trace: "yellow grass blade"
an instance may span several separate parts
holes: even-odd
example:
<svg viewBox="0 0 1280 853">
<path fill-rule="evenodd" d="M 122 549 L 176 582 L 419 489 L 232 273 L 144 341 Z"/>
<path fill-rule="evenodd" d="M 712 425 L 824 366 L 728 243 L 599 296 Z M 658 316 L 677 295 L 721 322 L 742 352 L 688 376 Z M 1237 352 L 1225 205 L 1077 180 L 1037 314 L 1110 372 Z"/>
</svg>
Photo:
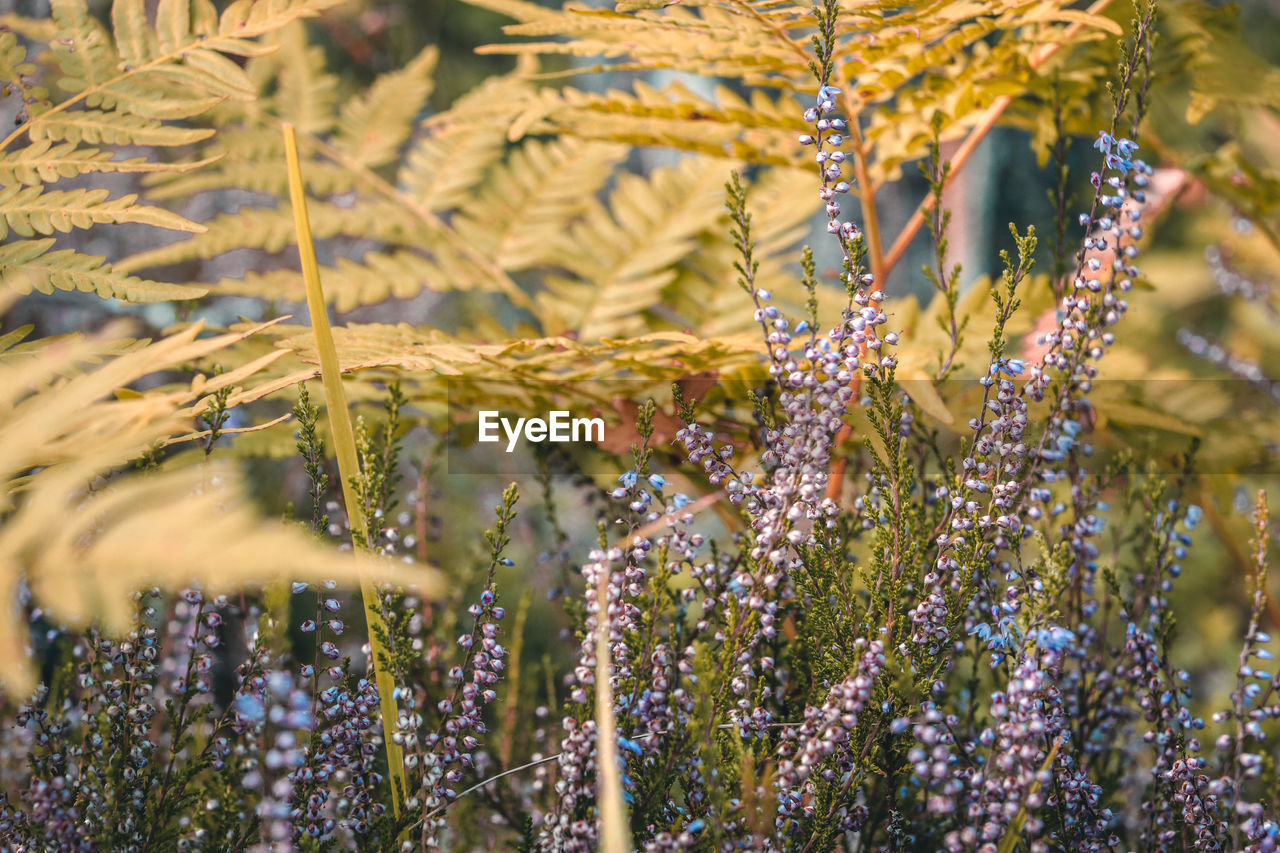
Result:
<svg viewBox="0 0 1280 853">
<path fill-rule="evenodd" d="M 305 200 L 296 136 L 293 126 L 287 123 L 283 126 L 289 185 L 309 311 L 320 361 L 322 381 L 346 508 L 355 546 L 360 549 L 369 547 L 367 527 L 362 508 L 351 481 L 359 472 L 355 440 L 332 332 L 328 320 Z M 374 585 L 367 574 L 361 574 L 361 589 L 372 654 L 371 661 L 379 694 L 385 747 L 393 789 L 392 806 L 398 819 L 406 792 L 402 752 L 392 737 L 398 713 L 393 697 L 394 682 L 387 668 L 388 656 L 379 635 L 386 631 Z"/>
<path fill-rule="evenodd" d="M 606 591 L 609 578 L 607 566 L 602 566 L 597 580 L 596 683 L 597 773 L 597 804 L 600 822 L 599 835 L 601 853 L 631 853 L 632 849 L 629 833 L 627 813 L 624 803 L 617 748 L 617 739 L 610 676 L 610 654 L 607 619 L 608 604 Z"/>
</svg>

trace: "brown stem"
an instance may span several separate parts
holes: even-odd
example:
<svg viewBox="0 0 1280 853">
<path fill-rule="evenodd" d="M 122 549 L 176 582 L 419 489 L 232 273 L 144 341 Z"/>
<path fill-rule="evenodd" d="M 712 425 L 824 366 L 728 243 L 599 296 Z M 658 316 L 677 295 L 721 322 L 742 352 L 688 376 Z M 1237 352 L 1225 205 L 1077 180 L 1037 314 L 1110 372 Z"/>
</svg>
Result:
<svg viewBox="0 0 1280 853">
<path fill-rule="evenodd" d="M 978 123 L 960 145 L 950 163 L 952 177 L 959 172 L 971 157 L 988 133 L 994 128 L 1002 114 L 1013 102 L 1013 96 L 1003 95 L 996 98 Z M 931 193 L 920 204 L 894 243 L 884 261 L 883 276 L 887 277 L 905 254 L 910 244 L 925 223 L 926 217 L 935 203 Z M 1073 37 L 1086 26 L 1082 21 L 1068 26 L 1054 43 L 1042 45 L 1027 61 L 1032 71 L 1037 70 L 1065 45 L 1070 43 Z M 1096 15 L 1106 8 L 1113 0 L 1095 0 L 1085 12 L 1090 15 Z"/>
</svg>

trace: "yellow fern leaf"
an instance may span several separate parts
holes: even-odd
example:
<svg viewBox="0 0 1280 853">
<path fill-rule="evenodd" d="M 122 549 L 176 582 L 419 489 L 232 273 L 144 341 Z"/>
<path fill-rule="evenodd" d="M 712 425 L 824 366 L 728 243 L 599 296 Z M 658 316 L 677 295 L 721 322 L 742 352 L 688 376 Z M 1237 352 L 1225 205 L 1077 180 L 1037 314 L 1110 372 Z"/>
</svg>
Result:
<svg viewBox="0 0 1280 853">
<path fill-rule="evenodd" d="M 574 392 L 568 383 L 583 380 L 633 380 L 638 377 L 665 382 L 707 370 L 726 370 L 756 364 L 766 348 L 757 330 L 748 334 L 706 338 L 678 332 L 665 332 L 587 344 L 566 336 L 520 339 L 491 344 L 465 343 L 433 329 L 423 329 L 404 324 L 350 324 L 333 330 L 343 372 L 395 366 L 409 372 L 397 375 L 406 385 L 424 390 L 434 386 L 436 396 L 443 390 L 442 376 L 462 380 L 487 380 L 543 382 L 557 386 L 552 390 L 572 397 Z M 295 352 L 304 363 L 317 363 L 313 336 L 303 328 L 279 323 L 261 334 L 279 339 L 279 345 Z"/>
<path fill-rule="evenodd" d="M 102 257 L 84 254 L 70 250 L 48 251 L 54 244 L 52 237 L 42 240 L 16 241 L 0 246 L 0 282 L 19 293 L 65 291 L 93 292 L 104 298 L 114 297 L 129 302 L 146 302 L 194 299 L 206 295 L 208 289 L 186 285 L 178 285 L 146 280 L 115 271 Z"/>
<path fill-rule="evenodd" d="M 489 10 L 521 22 L 553 19 L 561 15 L 558 11 L 536 3 L 528 2 L 524 0 L 466 0 L 468 4 Z"/>
<path fill-rule="evenodd" d="M 111 113 L 103 110 L 88 109 L 67 113 L 39 116 L 39 122 L 29 126 L 32 141 L 49 140 L 76 143 L 157 146 L 163 147 L 188 145 L 209 138 L 215 131 L 208 129 L 179 127 L 141 116 Z"/>
<path fill-rule="evenodd" d="M 0 26 L 25 38 L 46 43 L 56 37 L 57 27 L 53 20 L 48 17 L 30 17 L 13 14 L 0 14 Z"/>
<path fill-rule="evenodd" d="M 215 94 L 243 100 L 251 100 L 257 93 L 257 87 L 240 66 L 220 53 L 213 50 L 197 49 L 185 51 L 184 56 L 185 66 L 172 66 L 163 70 L 169 73 L 178 72 L 184 79 L 199 80 L 200 84 Z M 195 73 L 189 74 L 182 73 L 189 71 Z"/>
<path fill-rule="evenodd" d="M 156 33 L 162 52 L 172 52 L 190 41 L 190 0 L 159 0 L 156 15 Z"/>
<path fill-rule="evenodd" d="M 810 169 L 775 168 L 764 170 L 751 185 L 746 206 L 752 218 L 753 257 L 758 267 L 754 276 L 757 286 L 771 291 L 778 306 L 791 316 L 804 316 L 806 293 L 796 285 L 795 272 L 799 259 L 798 244 L 809 232 L 810 220 L 818 208 L 817 196 L 794 191 L 813 179 Z M 742 258 L 723 222 L 717 222 L 698 236 L 698 248 L 681 261 L 679 275 L 663 294 L 663 309 L 672 312 L 668 316 L 703 335 L 716 336 L 758 330 L 750 297 L 735 283 L 739 275 L 734 265 Z M 817 294 L 822 316 L 838 316 L 848 300 L 842 288 L 820 287 Z"/>
<path fill-rule="evenodd" d="M 90 148 L 79 148 L 73 144 L 53 144 L 48 141 L 39 141 L 17 151 L 0 153 L 0 183 L 7 184 L 19 183 L 28 186 L 37 186 L 84 174 L 116 172 L 125 173 L 152 173 L 161 172 L 182 173 L 201 168 L 216 161 L 217 157 L 193 162 L 167 163 L 138 158 L 114 161 L 112 153 Z"/>
<path fill-rule="evenodd" d="M 197 233 L 205 230 L 203 226 L 161 208 L 134 204 L 138 196 L 129 195 L 108 201 L 109 192 L 104 189 L 42 192 L 42 188 L 11 186 L 0 190 L 0 239 L 11 230 L 24 237 L 30 237 L 37 233 L 48 235 L 58 232 L 66 233 L 75 228 L 88 228 L 95 224 L 139 223 L 167 229 Z"/>
<path fill-rule="evenodd" d="M 34 329 L 34 324 L 27 324 L 16 328 L 0 336 L 0 355 L 2 355 L 27 337 Z"/>
<path fill-rule="evenodd" d="M 14 32 L 0 30 L 0 81 L 19 95 L 26 104 L 38 101 L 44 97 L 44 91 L 33 85 L 30 80 L 38 72 L 35 64 L 27 61 L 27 51 Z"/>
<path fill-rule="evenodd" d="M 156 52 L 156 38 L 148 24 L 146 13 L 146 0 L 115 0 L 112 5 L 111 16 L 117 50 L 126 64 L 132 67 L 140 66 L 151 60 Z"/>
<path fill-rule="evenodd" d="M 627 154 L 624 146 L 565 139 L 554 142 L 527 141 L 490 174 L 479 194 L 460 211 L 452 224 L 461 237 L 507 270 L 520 270 L 555 261 L 551 250 L 564 231 L 588 209 L 593 198 L 613 173 L 613 169 Z"/>
<path fill-rule="evenodd" d="M 313 17 L 327 9 L 340 4 L 344 0 L 275 0 L 271 3 L 258 0 L 236 0 L 220 16 L 218 30 L 219 37 L 230 37 L 249 39 L 280 28 L 299 19 Z"/>
<path fill-rule="evenodd" d="M 398 250 L 389 252 L 369 252 L 359 259 L 338 258 L 334 266 L 321 269 L 325 298 L 341 312 L 349 311 L 359 306 L 375 304 L 390 298 L 409 299 L 426 289 L 440 292 L 471 289 L 474 285 L 487 285 L 491 279 L 472 271 L 464 275 L 412 250 Z M 293 270 L 276 270 L 266 273 L 248 273 L 242 278 L 228 278 L 210 286 L 212 292 L 305 302 L 305 291 L 300 272 Z"/>
<path fill-rule="evenodd" d="M 792 97 L 784 95 L 775 101 L 759 90 L 752 92 L 750 104 L 726 87 L 717 87 L 714 99 L 700 96 L 679 81 L 660 90 L 638 81 L 631 93 L 612 90 L 604 94 L 587 93 L 571 88 L 544 91 L 531 101 L 512 125 L 512 137 L 528 132 L 568 134 L 594 139 L 608 140 L 638 146 L 657 146 L 760 163 L 791 165 L 797 158 L 796 134 L 803 130 L 799 117 L 802 111 Z"/>
<path fill-rule="evenodd" d="M 320 135 L 326 133 L 334 124 L 337 87 L 337 79 L 325 70 L 323 51 L 319 47 L 307 45 L 303 25 L 295 23 L 273 34 L 264 41 L 280 48 L 276 53 L 256 59 L 251 73 L 261 76 L 264 72 L 274 77 L 277 87 L 273 101 L 276 114 L 283 120 L 293 123 L 299 134 Z"/>
<path fill-rule="evenodd" d="M 220 130 L 217 140 L 203 151 L 217 161 L 216 167 L 183 172 L 163 172 L 145 178 L 149 199 L 160 201 L 190 198 L 197 193 L 221 189 L 241 189 L 281 196 L 287 191 L 287 176 L 279 166 L 284 157 L 279 129 L 272 126 L 246 126 Z M 317 158 L 304 160 L 306 185 L 310 194 L 327 197 L 361 188 L 363 176 L 348 167 Z"/>
<path fill-rule="evenodd" d="M 539 297 L 538 308 L 546 331 L 558 332 L 574 330 L 584 342 L 643 330 L 639 313 L 656 305 L 664 288 L 676 277 L 671 267 L 692 249 L 696 235 L 721 217 L 724 182 L 730 169 L 724 164 L 690 157 L 677 167 L 657 170 L 647 179 L 632 175 L 623 175 L 609 199 L 609 211 L 595 204 L 581 221 L 555 245 L 562 263 L 576 278 L 548 277 L 548 290 Z"/>
<path fill-rule="evenodd" d="M 51 46 L 59 65 L 65 76 L 58 81 L 60 87 L 69 92 L 75 93 L 96 88 L 114 77 L 118 60 L 105 30 L 90 14 L 84 0 L 51 0 L 51 13 L 60 37 L 53 40 Z"/>
<path fill-rule="evenodd" d="M 226 99 L 226 94 L 209 94 L 202 76 L 196 85 L 189 75 L 185 80 L 174 78 L 180 70 L 176 65 L 140 73 L 101 86 L 84 100 L 88 106 L 119 110 L 148 118 L 163 120 L 186 119 L 206 112 Z"/>
<path fill-rule="evenodd" d="M 475 190 L 486 171 L 500 159 L 506 145 L 506 123 L 520 108 L 521 103 L 532 89 L 528 84 L 512 77 L 490 79 L 462 98 L 446 112 L 424 123 L 399 173 L 398 181 L 418 202 L 435 211 L 461 206 Z"/>
<path fill-rule="evenodd" d="M 75 96 L 32 115 L 0 144 L 3 150 L 25 131 L 34 139 L 56 136 L 42 126 L 55 120 L 65 126 L 68 109 L 81 104 L 102 110 L 98 123 L 112 124 L 119 116 L 109 111 L 118 105 L 139 117 L 158 119 L 185 117 L 205 111 L 227 97 L 247 97 L 257 90 L 235 64 L 215 56 L 214 52 L 257 57 L 271 49 L 252 40 L 336 4 L 340 0 L 278 0 L 256 3 L 251 0 L 237 0 L 215 21 L 209 0 L 164 0 L 157 14 L 157 43 L 164 42 L 147 62 L 136 66 L 122 59 L 111 46 L 106 30 L 89 15 L 83 0 L 54 0 L 54 20 L 61 37 L 53 39 L 54 55 L 64 75 L 58 85 Z M 139 41 L 137 11 L 125 9 L 118 22 L 127 49 L 135 54 L 144 49 Z"/>
<path fill-rule="evenodd" d="M 89 498 L 83 495 L 83 485 L 98 473 L 90 461 L 42 472 L 28 484 L 26 500 L 0 534 L 0 581 L 8 595 L 22 578 L 39 606 L 63 624 L 79 627 L 99 619 L 109 633 L 128 631 L 136 590 L 154 585 L 173 590 L 196 584 L 214 594 L 250 585 L 262 586 L 278 579 L 335 579 L 354 584 L 364 575 L 433 593 L 437 586 L 435 575 L 425 568 L 413 569 L 374 557 L 346 555 L 323 547 L 300 529 L 258 518 L 235 470 L 220 465 L 118 479 Z M 7 608 L 0 620 L 0 677 L 11 692 L 30 688 L 32 678 L 23 649 L 27 620 L 14 621 Z M 70 501 L 76 512 L 66 512 Z"/>
<path fill-rule="evenodd" d="M 367 92 L 344 105 L 339 122 L 336 145 L 346 151 L 357 164 L 368 167 L 380 166 L 394 159 L 411 133 L 418 114 L 424 107 L 433 87 L 432 74 L 438 58 L 438 49 L 429 45 L 403 68 L 380 76 Z"/>
<path fill-rule="evenodd" d="M 322 547 L 301 531 L 257 518 L 233 471 L 214 464 L 143 476 L 114 477 L 108 487 L 86 495 L 85 484 L 102 477 L 158 439 L 183 431 L 192 410 L 188 403 L 216 383 L 195 383 L 190 389 L 117 396 L 112 391 L 140 378 L 219 351 L 244 338 L 244 333 L 200 340 L 197 325 L 164 340 L 101 359 L 117 342 L 98 339 L 65 340 L 61 346 L 40 348 L 24 360 L 0 360 L 0 509 L 8 515 L 0 534 L 0 587 L 7 596 L 23 580 L 35 600 L 59 620 L 78 627 L 100 618 L 112 632 L 126 627 L 135 590 L 155 584 L 174 589 L 194 583 L 213 589 L 268 581 L 281 576 L 358 578 L 359 571 L 430 590 L 432 574 L 380 562 L 363 564 Z M 22 648 L 27 627 L 6 609 L 0 621 L 0 676 L 10 690 L 30 685 Z M 82 372 L 80 363 L 102 359 L 100 367 Z M 247 379 L 251 369 L 239 372 L 234 380 Z"/>
<path fill-rule="evenodd" d="M 247 208 L 238 212 L 220 215 L 198 227 L 200 233 L 189 239 L 127 257 L 114 264 L 117 270 L 130 273 L 144 269 L 197 259 L 209 259 L 236 249 L 255 248 L 270 252 L 278 252 L 294 244 L 296 238 L 291 211 L 287 208 Z M 340 235 L 345 237 L 362 236 L 372 240 L 404 242 L 419 232 L 420 222 L 400 205 L 386 201 L 370 201 L 351 206 L 318 203 L 309 205 L 315 238 L 322 239 Z M 0 193 L 0 214 L 4 213 L 3 197 Z"/>
</svg>

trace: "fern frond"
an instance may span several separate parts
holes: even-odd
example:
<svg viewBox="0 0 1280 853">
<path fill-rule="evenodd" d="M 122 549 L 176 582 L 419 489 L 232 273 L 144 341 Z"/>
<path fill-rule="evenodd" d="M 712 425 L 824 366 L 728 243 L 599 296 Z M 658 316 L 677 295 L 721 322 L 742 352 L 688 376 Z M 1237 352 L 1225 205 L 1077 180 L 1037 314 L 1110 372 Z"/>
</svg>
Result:
<svg viewBox="0 0 1280 853">
<path fill-rule="evenodd" d="M 524 0 L 466 0 L 468 4 L 495 12 L 520 22 L 528 22 L 554 19 L 560 16 L 560 12 L 542 5 Z"/>
<path fill-rule="evenodd" d="M 114 297 L 129 302 L 147 302 L 196 299 L 206 295 L 208 289 L 186 285 L 177 285 L 142 279 L 113 270 L 104 258 L 69 250 L 49 251 L 55 241 L 51 238 L 10 242 L 0 247 L 0 282 L 19 293 L 66 291 L 92 292 L 104 298 Z"/>
<path fill-rule="evenodd" d="M 161 52 L 170 52 L 189 41 L 191 34 L 191 10 L 189 0 L 159 0 L 156 15 L 156 32 Z"/>
<path fill-rule="evenodd" d="M 46 140 L 76 143 L 170 147 L 192 144 L 209 138 L 216 132 L 211 129 L 189 128 L 164 124 L 160 121 L 140 116 L 117 113 L 94 109 L 87 109 L 54 115 L 43 114 L 40 121 L 30 127 L 32 142 Z"/>
<path fill-rule="evenodd" d="M 807 56 L 804 43 L 791 40 L 786 31 L 790 27 L 811 27 L 813 18 L 806 8 L 794 7 L 793 20 L 771 26 L 762 25 L 754 16 L 742 14 L 740 10 L 709 6 L 694 9 L 670 5 L 661 12 L 647 11 L 627 14 L 606 10 L 566 9 L 554 17 L 504 27 L 507 35 L 534 37 L 569 35 L 569 41 L 524 42 L 483 46 L 477 52 L 488 54 L 595 56 L 612 61 L 625 57 L 628 69 L 667 69 L 714 77 L 737 77 L 752 85 L 777 83 L 779 78 L 800 81 L 807 73 Z"/>
<path fill-rule="evenodd" d="M 47 90 L 31 82 L 36 72 L 35 64 L 27 61 L 27 52 L 15 33 L 7 30 L 0 30 L 0 80 L 6 88 L 15 91 L 20 97 L 26 109 L 38 103 L 47 96 Z"/>
<path fill-rule="evenodd" d="M 7 236 L 10 230 L 24 237 L 68 232 L 75 228 L 88 228 L 96 224 L 138 223 L 171 230 L 199 233 L 205 230 L 203 226 L 162 208 L 135 204 L 137 195 L 129 195 L 110 200 L 108 190 L 42 191 L 42 187 L 10 186 L 0 190 L 0 238 Z"/>
<path fill-rule="evenodd" d="M 285 194 L 287 178 L 279 166 L 284 157 L 278 128 L 263 126 L 245 127 L 220 130 L 217 140 L 203 151 L 212 160 L 216 160 L 216 166 L 182 173 L 164 172 L 145 178 L 149 198 L 158 201 L 185 199 L 202 192 L 223 189 L 242 189 L 278 196 Z M 335 195 L 357 189 L 361 184 L 361 176 L 349 168 L 318 158 L 306 160 L 305 177 L 309 193 L 319 196 Z"/>
<path fill-rule="evenodd" d="M 34 329 L 34 324 L 27 324 L 16 328 L 0 336 L 0 356 L 25 339 Z"/>
<path fill-rule="evenodd" d="M 507 125 L 533 89 L 528 84 L 514 77 L 490 79 L 463 97 L 446 112 L 423 123 L 396 181 L 417 201 L 433 212 L 461 206 L 479 184 L 485 172 L 500 159 L 507 142 Z"/>
<path fill-rule="evenodd" d="M 308 44 L 302 24 L 294 24 L 280 30 L 263 41 L 280 49 L 273 53 L 254 60 L 249 72 L 260 81 L 264 75 L 274 79 L 276 90 L 271 101 L 275 113 L 281 120 L 291 122 L 302 135 L 322 135 L 334 126 L 338 79 L 326 71 L 322 48 Z"/>
<path fill-rule="evenodd" d="M 625 146 L 565 139 L 547 143 L 529 139 L 488 175 L 481 192 L 458 213 L 452 224 L 461 237 L 507 270 L 518 270 L 556 262 L 550 249 L 571 224 L 582 215 L 613 173 L 613 168 L 627 156 Z"/>
<path fill-rule="evenodd" d="M 587 341 L 633 333 L 645 328 L 639 314 L 657 304 L 664 289 L 676 274 L 672 267 L 694 247 L 696 235 L 718 220 L 722 211 L 715 203 L 723 197 L 723 183 L 729 169 L 721 163 L 690 157 L 677 167 L 657 170 L 647 179 L 631 175 L 623 175 L 610 196 L 608 210 L 598 203 L 591 206 L 581 222 L 557 240 L 554 251 L 574 277 L 548 276 L 548 290 L 540 295 L 537 304 L 544 329 L 554 332 L 576 331 L 580 340 Z"/>
<path fill-rule="evenodd" d="M 99 479 L 158 440 L 187 431 L 195 399 L 214 385 L 207 383 L 117 397 L 114 391 L 144 377 L 220 351 L 245 337 L 247 332 L 202 339 L 197 325 L 168 338 L 103 359 L 104 354 L 119 349 L 117 340 L 73 339 L 54 347 L 44 347 L 25 358 L 0 360 L 0 510 L 8 513 L 0 534 L 0 583 L 6 596 L 25 581 L 35 601 L 65 624 L 79 626 L 101 617 L 109 630 L 126 629 L 135 590 L 157 584 L 172 590 L 194 582 L 215 587 L 267 582 L 283 575 L 358 579 L 361 570 L 397 583 L 432 585 L 430 573 L 400 571 L 384 562 L 362 563 L 323 548 L 301 531 L 258 519 L 233 470 L 200 466 L 142 476 L 116 476 L 107 487 L 87 496 L 84 485 Z M 0 677 L 11 690 L 30 684 L 31 675 L 22 648 L 28 624 L 6 607 L 0 615 Z M 81 363 L 102 360 L 97 369 L 80 370 Z M 245 380 L 251 371 L 241 371 L 234 379 Z"/>
<path fill-rule="evenodd" d="M 146 10 L 146 0 L 115 0 L 112 5 L 111 16 L 113 30 L 117 49 L 124 63 L 132 67 L 140 66 L 150 61 L 157 53 L 157 37 L 148 25 Z"/>
<path fill-rule="evenodd" d="M 444 390 L 441 377 L 475 380 L 487 379 L 549 383 L 555 392 L 573 396 L 573 387 L 559 383 L 582 380 L 625 381 L 644 378 L 663 383 L 708 370 L 729 371 L 757 364 L 765 348 L 759 333 L 706 338 L 680 332 L 664 332 L 587 344 L 564 336 L 513 340 L 489 344 L 466 343 L 434 329 L 423 329 L 404 324 L 351 324 L 333 329 L 341 367 L 346 372 L 385 367 L 402 367 L 401 381 L 437 396 Z M 305 364 L 317 363 L 313 336 L 301 327 L 279 324 L 263 331 L 263 335 L 278 338 L 278 345 L 293 351 Z"/>
<path fill-rule="evenodd" d="M 116 57 L 106 30 L 89 12 L 84 0 L 51 0 L 51 14 L 60 36 L 50 44 L 60 68 L 65 76 L 58 80 L 58 85 L 67 92 L 76 93 L 101 87 L 116 76 Z"/>
<path fill-rule="evenodd" d="M 438 49 L 429 45 L 402 69 L 382 75 L 363 95 L 347 102 L 342 109 L 335 144 L 362 166 L 371 167 L 381 166 L 393 160 L 411 134 L 418 114 L 424 107 L 433 87 L 432 73 L 438 59 Z"/>
<path fill-rule="evenodd" d="M 286 208 L 247 208 L 234 213 L 222 214 L 200 226 L 200 233 L 189 239 L 126 257 L 115 264 L 117 270 L 133 273 L 139 270 L 193 260 L 206 260 L 237 249 L 254 248 L 269 252 L 278 252 L 294 244 L 295 238 L 291 212 Z M 347 207 L 334 203 L 317 203 L 310 205 L 315 236 L 320 239 L 339 236 L 364 238 L 380 241 L 402 242 L 419 232 L 420 222 L 402 206 L 378 199 Z"/>
<path fill-rule="evenodd" d="M 492 279 L 464 266 L 464 262 L 426 257 L 412 250 L 395 250 L 388 252 L 369 252 L 358 260 L 338 258 L 334 266 L 322 269 L 325 299 L 339 311 L 349 311 L 358 306 L 375 304 L 390 298 L 409 299 L 426 289 L 441 292 L 482 287 L 498 292 L 500 288 L 490 285 Z M 212 292 L 300 302 L 306 299 L 301 273 L 295 270 L 276 270 L 265 273 L 248 273 L 242 278 L 224 279 L 209 287 Z"/>
<path fill-rule="evenodd" d="M 898 178 L 901 162 L 921 156 L 931 136 L 933 114 L 942 114 L 944 139 L 969 131 L 996 97 L 1021 95 L 1028 87 L 1033 55 L 1045 48 L 1082 43 L 1118 31 L 1113 20 L 1072 9 L 1070 0 L 976 0 L 964 3 L 893 4 L 873 3 L 845 4 L 836 37 L 848 45 L 835 77 L 845 89 L 845 108 L 854 116 L 870 105 L 866 155 L 874 184 Z M 811 90 L 806 40 L 817 24 L 809 6 L 771 0 L 733 0 L 701 4 L 620 3 L 616 11 L 570 7 L 549 13 L 517 0 L 467 0 L 519 20 L 504 31 L 512 36 L 546 39 L 485 46 L 480 53 L 598 57 L 599 65 L 579 64 L 555 75 L 662 68 L 710 78 L 734 77 L 751 87 L 771 87 L 797 93 Z M 737 109 L 732 92 L 716 93 L 724 109 L 679 87 L 670 88 L 666 104 L 638 83 L 634 94 L 612 91 L 602 95 L 584 95 L 571 89 L 542 93 L 516 123 L 515 131 L 557 132 L 777 164 L 800 157 L 791 135 L 798 112 L 784 95 L 776 110 L 757 102 L 758 89 L 752 93 L 752 111 Z"/>
<path fill-rule="evenodd" d="M 216 161 L 216 157 L 198 161 L 170 163 L 138 158 L 114 161 L 112 152 L 89 148 L 80 148 L 73 144 L 54 144 L 48 141 L 40 141 L 14 152 L 0 152 L 0 184 L 20 184 L 28 186 L 37 186 L 84 174 L 99 173 L 156 173 L 160 172 L 183 173 L 202 168 Z"/>
<path fill-rule="evenodd" d="M 771 291 L 777 304 L 792 317 L 805 314 L 802 295 L 795 283 L 794 271 L 799 259 L 798 244 L 809 232 L 809 222 L 819 203 L 814 195 L 795 192 L 795 187 L 812 180 L 810 169 L 776 168 L 763 171 L 752 184 L 747 199 L 747 209 L 752 218 L 753 257 L 758 265 L 754 278 L 757 286 Z M 741 260 L 740 251 L 720 221 L 699 235 L 697 248 L 681 262 L 678 276 L 664 294 L 663 302 L 687 327 L 698 329 L 701 334 L 712 335 L 758 332 L 759 326 L 753 319 L 753 305 L 748 295 L 733 284 L 738 275 L 734 265 Z M 847 301 L 843 288 L 823 287 L 817 291 L 822 316 L 839 316 Z"/>
<path fill-rule="evenodd" d="M 512 125 L 511 136 L 527 133 L 557 133 L 618 142 L 636 146 L 658 146 L 751 162 L 791 165 L 797 160 L 795 137 L 803 128 L 799 118 L 802 110 L 791 96 L 784 95 L 774 100 L 759 89 L 751 91 L 749 103 L 726 86 L 717 86 L 713 98 L 701 97 L 679 81 L 659 89 L 637 81 L 631 93 L 612 90 L 603 94 L 587 93 L 571 88 L 539 92 Z"/>
<path fill-rule="evenodd" d="M 275 0 L 271 2 L 236 0 L 218 17 L 208 0 L 164 0 L 157 11 L 157 54 L 141 65 L 131 66 L 116 52 L 104 27 L 90 16 L 83 0 L 54 0 L 54 20 L 60 37 L 54 39 L 54 57 L 63 75 L 58 84 L 74 96 L 32 114 L 0 143 L 0 151 L 8 148 L 21 134 L 28 134 L 33 140 L 51 135 L 41 127 L 75 107 L 103 108 L 100 118 L 109 123 L 118 118 L 111 110 L 118 106 L 143 118 L 160 119 L 190 116 L 206 110 L 227 97 L 248 97 L 256 89 L 242 70 L 233 63 L 213 58 L 213 53 L 252 56 L 262 55 L 265 47 L 252 39 L 333 6 L 341 0 Z M 125 10 L 119 22 L 128 51 L 144 50 L 135 30 L 139 25 L 136 11 Z"/>
<path fill-rule="evenodd" d="M 0 27 L 28 39 L 46 43 L 56 37 L 56 26 L 50 17 L 30 17 L 14 14 L 0 14 Z"/>
<path fill-rule="evenodd" d="M 218 21 L 217 33 L 220 38 L 233 37 L 240 39 L 250 39 L 278 29 L 300 19 L 314 17 L 327 9 L 340 4 L 344 0 L 272 0 L 265 2 L 258 0 L 236 0 L 222 14 Z"/>
<path fill-rule="evenodd" d="M 237 472 L 229 466 L 192 467 L 146 476 L 125 476 L 87 498 L 82 485 L 100 474 L 89 461 L 41 472 L 27 485 L 27 498 L 0 535 L 0 581 L 10 593 L 24 579 L 33 599 L 60 623 L 80 627 L 100 618 L 108 632 L 125 633 L 131 625 L 136 590 L 157 586 L 174 591 L 195 584 L 214 593 L 290 579 L 338 579 L 354 585 L 362 574 L 429 593 L 437 587 L 434 574 L 422 568 L 412 569 L 373 557 L 346 555 L 321 545 L 296 527 L 262 519 L 251 510 L 252 503 Z M 0 619 L 0 677 L 11 692 L 30 688 L 33 675 L 22 646 L 29 627 L 25 618 L 15 621 L 7 607 Z M 77 511 L 67 513 L 69 501 Z"/>
</svg>

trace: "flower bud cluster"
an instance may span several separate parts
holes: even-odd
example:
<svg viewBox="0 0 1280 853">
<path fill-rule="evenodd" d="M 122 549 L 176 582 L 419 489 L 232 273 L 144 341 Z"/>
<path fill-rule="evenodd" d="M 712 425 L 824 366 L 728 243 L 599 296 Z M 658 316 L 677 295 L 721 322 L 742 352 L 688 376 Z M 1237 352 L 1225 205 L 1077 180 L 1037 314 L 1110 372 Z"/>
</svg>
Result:
<svg viewBox="0 0 1280 853">
<path fill-rule="evenodd" d="M 860 716 L 871 702 L 873 690 L 885 664 L 883 643 L 858 638 L 854 646 L 862 651 L 857 672 L 831 687 L 822 706 L 805 708 L 803 722 L 797 727 L 783 729 L 775 785 L 778 808 L 775 825 L 780 837 L 797 833 L 806 822 L 816 816 L 818 779 L 831 782 L 858 771 L 856 750 L 862 745 L 854 738 Z M 856 832 L 867 815 L 866 806 L 845 810 L 839 823 L 839 832 Z"/>
<path fill-rule="evenodd" d="M 451 694 L 435 703 L 441 721 L 435 731 L 422 734 L 423 716 L 410 704 L 400 710 L 394 739 L 405 748 L 404 762 L 408 772 L 421 772 L 421 796 L 410 797 L 409 807 L 424 806 L 427 813 L 437 815 L 424 821 L 423 834 L 424 843 L 436 845 L 445 826 L 440 809 L 458 797 L 463 775 L 480 767 L 488 758 L 478 750 L 488 727 L 483 719 L 483 709 L 498 699 L 496 687 L 505 670 L 508 651 L 499 641 L 500 623 L 506 616 L 506 609 L 498 604 L 491 571 L 488 583 L 476 603 L 470 605 L 467 612 L 473 619 L 471 629 L 458 637 L 457 645 L 463 652 L 463 660 L 447 672 L 445 685 L 453 687 Z M 407 689 L 397 688 L 397 700 L 410 700 L 413 694 Z"/>
</svg>

